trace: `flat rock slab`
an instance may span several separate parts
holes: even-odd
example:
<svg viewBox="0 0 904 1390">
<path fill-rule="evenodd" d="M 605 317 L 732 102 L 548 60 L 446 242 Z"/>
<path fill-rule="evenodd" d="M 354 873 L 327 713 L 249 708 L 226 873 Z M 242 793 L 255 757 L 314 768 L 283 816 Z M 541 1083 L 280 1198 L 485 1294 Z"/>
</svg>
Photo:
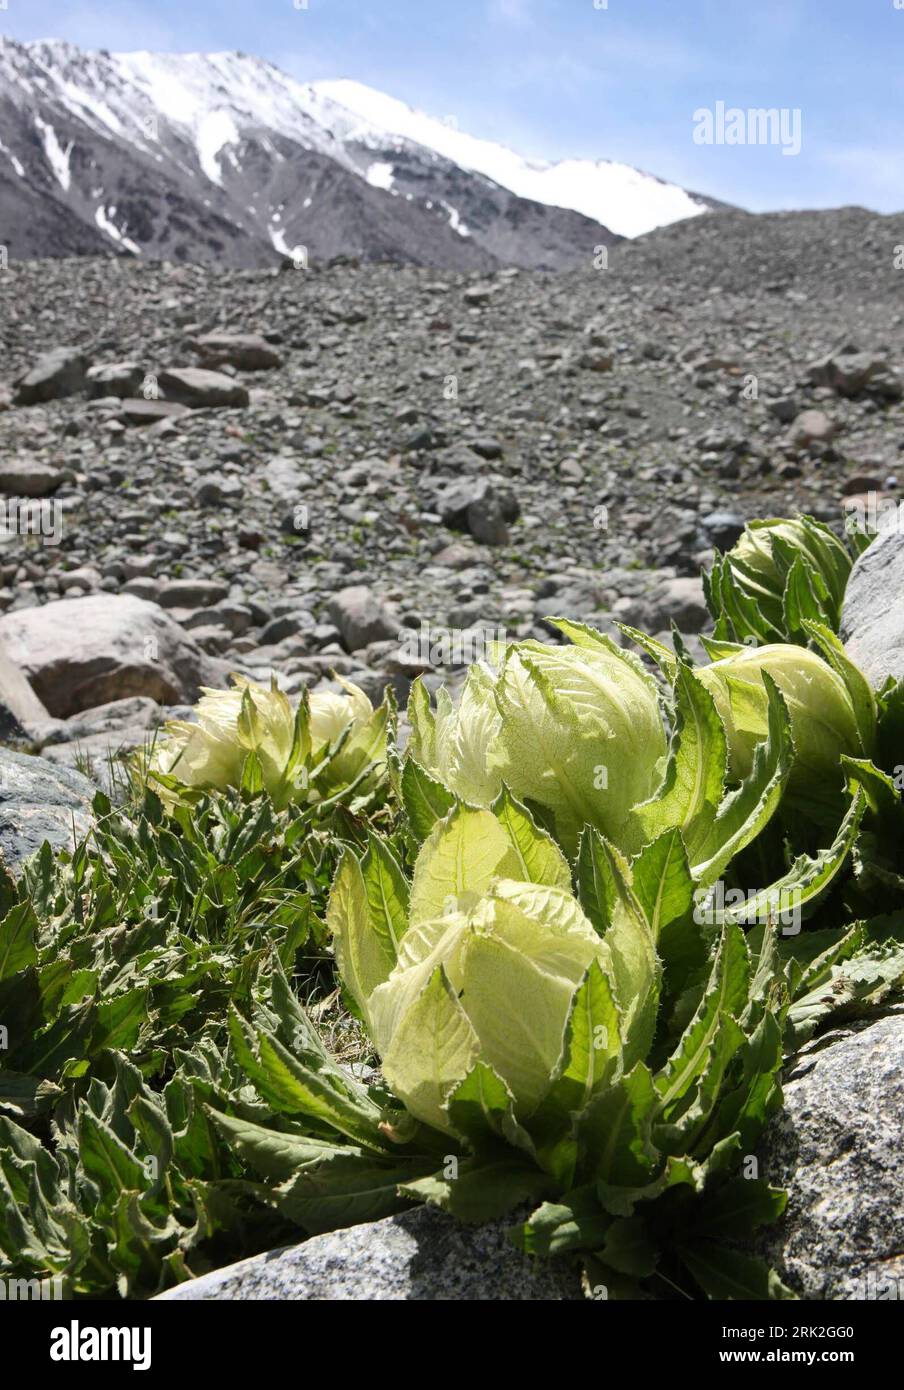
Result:
<svg viewBox="0 0 904 1390">
<path fill-rule="evenodd" d="M 7 868 L 14 870 L 39 849 L 46 839 L 55 848 L 72 848 L 76 839 L 84 836 L 90 827 L 91 802 L 97 788 L 77 771 L 53 766 L 44 759 L 0 748 L 0 859 Z"/>
<path fill-rule="evenodd" d="M 189 407 L 175 401 L 138 398 L 123 399 L 120 415 L 125 423 L 137 426 L 150 425 L 163 421 L 177 418 L 188 413 Z"/>
<path fill-rule="evenodd" d="M 247 388 L 226 374 L 201 368 L 165 369 L 158 374 L 158 385 L 164 399 L 183 404 L 191 408 L 206 408 L 243 407 L 248 405 L 250 397 Z"/>
<path fill-rule="evenodd" d="M 904 1297 L 904 1248 L 902 1218 L 904 1211 L 904 1167 L 901 1162 L 901 1143 L 904 1132 L 904 1009 L 873 1023 L 856 1025 L 846 1034 L 829 1034 L 809 1045 L 791 1067 L 784 1086 L 785 1108 L 772 1123 L 760 1155 L 760 1176 L 791 1191 L 788 1206 L 780 1224 L 764 1234 L 763 1248 L 786 1283 L 806 1299 L 857 1300 Z"/>
<path fill-rule="evenodd" d="M 419 1207 L 390 1218 L 313 1238 L 300 1245 L 288 1247 L 246 1260 L 181 1285 L 160 1296 L 165 1300 L 308 1301 L 484 1301 L 579 1300 L 583 1297 L 578 1274 L 571 1266 L 549 1260 L 534 1260 L 519 1253 L 504 1236 L 511 1220 L 478 1227 L 464 1226 L 434 1208 Z"/>
<path fill-rule="evenodd" d="M 879 533 L 856 563 L 848 582 L 842 614 L 841 635 L 849 655 L 864 671 L 874 688 L 878 688 L 889 675 L 897 679 L 904 677 L 904 518 L 895 511 L 883 521 Z"/>
</svg>

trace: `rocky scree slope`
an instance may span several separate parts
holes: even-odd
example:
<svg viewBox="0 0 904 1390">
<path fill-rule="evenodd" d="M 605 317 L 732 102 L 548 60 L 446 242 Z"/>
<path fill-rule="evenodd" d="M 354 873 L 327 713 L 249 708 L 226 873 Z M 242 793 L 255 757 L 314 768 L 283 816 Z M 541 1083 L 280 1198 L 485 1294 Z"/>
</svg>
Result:
<svg viewBox="0 0 904 1390">
<path fill-rule="evenodd" d="M 402 697 L 413 674 L 456 682 L 448 651 L 410 640 L 423 627 L 549 636 L 543 618 L 560 612 L 613 630 L 614 619 L 663 633 L 673 620 L 691 636 L 706 623 L 698 572 L 714 544 L 731 545 L 747 518 L 807 511 L 841 526 L 845 496 L 900 493 L 903 273 L 893 268 L 904 220 L 852 210 L 757 217 L 721 212 L 613 248 L 608 267 L 554 276 L 510 270 L 480 276 L 346 262 L 322 269 L 257 272 L 134 261 L 77 260 L 12 264 L 0 277 L 6 380 L 0 387 L 0 486 L 8 499 L 32 497 L 60 507 L 61 543 L 12 534 L 0 548 L 0 622 L 21 645 L 13 655 L 44 691 L 59 759 L 72 758 L 67 722 L 77 718 L 79 739 L 93 736 L 87 708 L 145 696 L 142 728 L 175 702 L 175 690 L 141 685 L 147 662 L 137 647 L 123 686 L 66 674 L 81 637 L 73 598 L 133 598 L 158 607 L 191 644 L 188 665 L 203 681 L 202 659 L 264 679 L 275 669 L 290 691 L 344 673 L 376 695 L 389 679 Z M 19 631 L 29 608 L 60 603 L 47 614 L 38 645 Z M 99 670 L 121 662 L 121 616 Z M 53 699 L 54 681 L 81 694 Z M 45 629 L 58 633 L 54 665 Z"/>
</svg>

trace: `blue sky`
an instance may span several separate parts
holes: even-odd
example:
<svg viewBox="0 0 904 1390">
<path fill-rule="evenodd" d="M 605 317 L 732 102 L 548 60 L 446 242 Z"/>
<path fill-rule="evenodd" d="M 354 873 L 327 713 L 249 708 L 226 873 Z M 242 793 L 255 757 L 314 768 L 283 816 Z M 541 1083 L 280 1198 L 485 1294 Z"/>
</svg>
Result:
<svg viewBox="0 0 904 1390">
<path fill-rule="evenodd" d="M 91 48 L 189 50 L 239 49 L 269 58 L 300 79 L 351 76 L 441 117 L 455 116 L 461 129 L 511 145 L 524 154 L 550 159 L 574 156 L 617 159 L 753 210 L 860 203 L 884 211 L 904 210 L 904 10 L 893 0 L 607 0 L 515 0 L 306 0 L 229 0 L 9 0 L 0 14 L 0 31 L 20 40 L 57 36 Z M 803 142 L 800 156 L 787 157 L 776 147 L 700 146 L 693 142 L 693 112 L 721 101 L 742 108 L 773 106 L 801 109 Z"/>
</svg>

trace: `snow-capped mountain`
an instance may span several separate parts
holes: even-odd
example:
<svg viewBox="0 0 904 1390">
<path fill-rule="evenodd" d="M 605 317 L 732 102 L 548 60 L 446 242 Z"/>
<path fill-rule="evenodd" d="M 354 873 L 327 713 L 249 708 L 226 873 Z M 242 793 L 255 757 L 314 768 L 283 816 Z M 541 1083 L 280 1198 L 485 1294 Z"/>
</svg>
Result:
<svg viewBox="0 0 904 1390">
<path fill-rule="evenodd" d="M 237 53 L 179 54 L 86 52 L 58 40 L 23 44 L 0 38 L 0 240 L 14 257 L 119 253 L 252 266 L 288 255 L 316 260 L 342 253 L 460 269 L 488 270 L 499 264 L 555 269 L 588 262 L 594 248 L 706 210 L 712 202 L 623 165 L 585 160 L 538 165 L 499 145 L 470 136 L 354 81 L 299 83 L 264 60 Z"/>
</svg>

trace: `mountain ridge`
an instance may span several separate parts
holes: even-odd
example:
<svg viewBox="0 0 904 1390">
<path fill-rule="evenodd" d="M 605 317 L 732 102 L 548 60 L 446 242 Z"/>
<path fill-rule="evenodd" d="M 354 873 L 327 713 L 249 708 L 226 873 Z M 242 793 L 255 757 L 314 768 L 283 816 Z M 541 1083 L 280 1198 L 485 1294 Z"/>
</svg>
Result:
<svg viewBox="0 0 904 1390">
<path fill-rule="evenodd" d="M 717 205 L 656 178 L 611 162 L 566 161 L 551 165 L 523 159 L 505 147 L 468 135 L 350 79 L 302 84 L 265 59 L 239 53 L 196 54 L 110 53 L 48 39 L 24 44 L 0 37 L 0 189 L 4 242 L 13 258 L 87 254 L 137 254 L 180 261 L 209 260 L 244 268 L 299 254 L 323 261 L 341 253 L 465 271 L 489 271 L 503 265 L 550 270 L 574 268 L 622 238 L 618 226 L 642 231 Z"/>
</svg>

